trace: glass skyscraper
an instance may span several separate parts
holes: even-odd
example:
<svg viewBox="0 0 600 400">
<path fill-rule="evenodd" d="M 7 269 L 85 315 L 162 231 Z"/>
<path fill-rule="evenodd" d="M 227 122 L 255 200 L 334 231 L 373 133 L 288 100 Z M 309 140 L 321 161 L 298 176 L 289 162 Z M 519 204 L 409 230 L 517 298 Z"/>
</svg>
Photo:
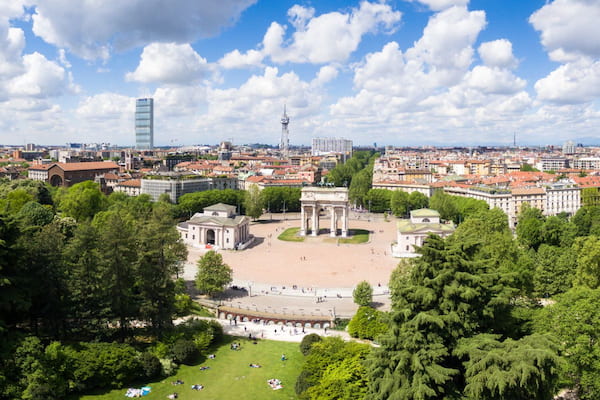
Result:
<svg viewBox="0 0 600 400">
<path fill-rule="evenodd" d="M 152 149 L 154 145 L 153 142 L 153 99 L 151 98 L 136 99 L 135 123 L 136 141 L 136 148 L 141 150 Z"/>
</svg>

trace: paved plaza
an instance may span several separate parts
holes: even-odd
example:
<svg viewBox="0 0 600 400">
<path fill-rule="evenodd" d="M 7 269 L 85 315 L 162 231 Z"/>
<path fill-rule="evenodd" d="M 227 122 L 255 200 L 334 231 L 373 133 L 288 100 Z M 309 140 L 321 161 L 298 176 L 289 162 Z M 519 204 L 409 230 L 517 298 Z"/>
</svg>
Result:
<svg viewBox="0 0 600 400">
<path fill-rule="evenodd" d="M 386 309 L 390 305 L 387 286 L 391 271 L 397 266 L 399 259 L 391 257 L 391 243 L 396 240 L 396 219 L 391 217 L 387 222 L 379 215 L 374 218 L 363 214 L 352 214 L 349 225 L 350 229 L 363 229 L 371 232 L 368 244 L 342 244 L 325 234 L 315 237 L 306 237 L 304 242 L 287 242 L 276 239 L 286 228 L 299 227 L 300 222 L 297 216 L 287 214 L 285 221 L 282 215 L 273 214 L 271 221 L 267 215 L 267 221 L 251 223 L 250 231 L 255 237 L 255 244 L 250 248 L 242 251 L 220 250 L 224 260 L 234 271 L 234 285 L 245 288 L 243 292 L 228 291 L 231 296 L 223 300 L 223 304 L 236 307 L 277 313 L 296 314 L 310 313 L 333 314 L 345 317 L 352 315 L 356 309 L 352 299 L 353 286 L 364 279 L 374 287 L 374 302 Z M 197 260 L 208 250 L 189 247 L 189 255 L 184 274 L 185 279 L 192 280 L 196 271 Z"/>
</svg>

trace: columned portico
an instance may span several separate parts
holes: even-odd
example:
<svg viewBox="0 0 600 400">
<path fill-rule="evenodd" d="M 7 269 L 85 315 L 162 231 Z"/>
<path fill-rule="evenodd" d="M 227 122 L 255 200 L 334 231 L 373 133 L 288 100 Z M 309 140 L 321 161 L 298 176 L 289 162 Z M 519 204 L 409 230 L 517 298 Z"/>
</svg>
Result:
<svg viewBox="0 0 600 400">
<path fill-rule="evenodd" d="M 301 202 L 301 219 L 300 236 L 306 236 L 309 230 L 310 224 L 310 236 L 317 236 L 319 233 L 319 218 L 321 209 L 327 211 L 330 217 L 330 237 L 336 237 L 339 218 L 341 218 L 341 237 L 347 237 L 348 233 L 348 188 L 328 188 L 306 187 L 302 189 Z"/>
</svg>

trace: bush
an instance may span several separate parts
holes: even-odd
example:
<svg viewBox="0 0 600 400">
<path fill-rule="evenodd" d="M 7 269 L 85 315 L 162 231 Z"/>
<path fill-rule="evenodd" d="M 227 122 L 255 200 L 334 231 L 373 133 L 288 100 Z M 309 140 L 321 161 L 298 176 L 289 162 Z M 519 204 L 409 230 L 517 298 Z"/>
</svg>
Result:
<svg viewBox="0 0 600 400">
<path fill-rule="evenodd" d="M 174 308 L 175 306 L 175 312 L 177 316 L 183 316 L 189 314 L 192 306 L 193 302 L 190 296 L 186 294 L 176 294 L 175 297 Z"/>
<path fill-rule="evenodd" d="M 315 333 L 310 333 L 312 334 L 305 335 L 302 340 L 299 346 L 300 348 L 301 353 L 306 356 L 310 351 L 314 343 L 319 342 L 323 339 L 321 336 Z"/>
<path fill-rule="evenodd" d="M 295 391 L 297 395 L 301 395 L 303 393 L 312 386 L 310 383 L 311 371 L 303 369 L 300 373 L 296 381 L 295 386 Z"/>
<path fill-rule="evenodd" d="M 169 376 L 173 375 L 177 372 L 178 368 L 178 365 L 170 358 L 162 358 L 159 360 L 161 365 L 162 370 L 162 374 L 165 376 Z"/>
<path fill-rule="evenodd" d="M 189 365 L 193 363 L 198 357 L 199 353 L 194 341 L 186 339 L 179 339 L 173 346 L 172 350 L 174 359 L 177 363 L 182 364 Z"/>
<path fill-rule="evenodd" d="M 69 355 L 73 364 L 73 381 L 82 385 L 87 389 L 121 386 L 138 378 L 144 373 L 137 353 L 134 348 L 127 344 L 107 343 L 83 343 Z"/>
<path fill-rule="evenodd" d="M 145 352 L 140 355 L 139 360 L 146 378 L 152 378 L 158 376 L 161 372 L 162 368 L 159 359 L 153 354 L 149 352 Z"/>
<path fill-rule="evenodd" d="M 374 339 L 379 335 L 385 332 L 387 328 L 387 325 L 384 321 L 384 313 L 376 310 L 370 307 L 360 307 L 357 312 L 348 325 L 348 331 L 350 336 L 365 339 Z"/>
</svg>

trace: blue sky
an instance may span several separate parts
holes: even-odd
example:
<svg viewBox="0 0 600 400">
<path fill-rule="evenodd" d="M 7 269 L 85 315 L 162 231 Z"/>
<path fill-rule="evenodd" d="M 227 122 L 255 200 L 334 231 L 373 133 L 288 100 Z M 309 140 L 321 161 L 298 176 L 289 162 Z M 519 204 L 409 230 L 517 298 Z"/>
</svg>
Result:
<svg viewBox="0 0 600 400">
<path fill-rule="evenodd" d="M 133 115 L 135 98 L 150 96 L 155 99 L 155 145 L 215 144 L 230 138 L 236 143 L 279 143 L 282 106 L 287 103 L 291 144 L 309 144 L 312 137 L 346 137 L 361 145 L 453 145 L 510 144 L 515 132 L 520 144 L 559 144 L 568 139 L 598 145 L 600 78 L 600 2 L 593 0 L 395 0 L 391 1 L 137 0 L 78 0 L 0 0 L 0 144 L 63 144 L 67 142 L 108 142 L 120 145 L 134 145 Z"/>
</svg>

